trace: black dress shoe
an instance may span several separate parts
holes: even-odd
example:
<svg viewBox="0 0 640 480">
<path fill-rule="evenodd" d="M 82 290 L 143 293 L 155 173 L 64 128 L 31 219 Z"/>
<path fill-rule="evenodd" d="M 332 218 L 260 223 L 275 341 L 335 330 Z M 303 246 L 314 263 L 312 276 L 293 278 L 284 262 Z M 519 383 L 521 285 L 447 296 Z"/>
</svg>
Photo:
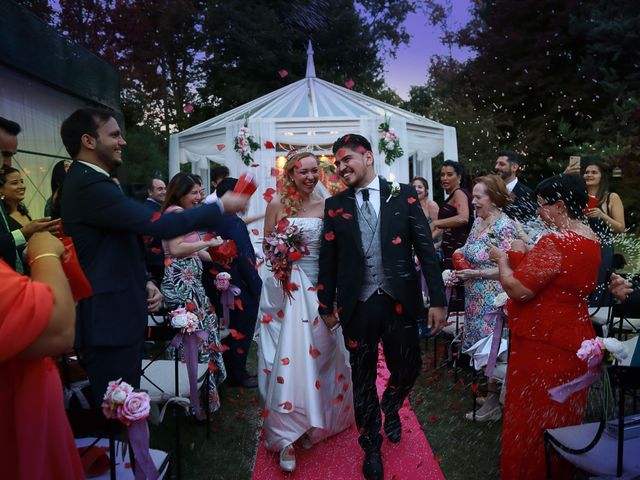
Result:
<svg viewBox="0 0 640 480">
<path fill-rule="evenodd" d="M 400 418 L 397 412 L 396 413 L 385 415 L 384 426 L 384 430 L 387 437 L 391 443 L 397 443 L 401 441 L 402 426 Z"/>
<path fill-rule="evenodd" d="M 384 474 L 383 467 L 380 450 L 374 449 L 376 450 L 370 450 L 365 452 L 365 457 L 362 469 L 364 476 L 366 480 L 384 480 Z"/>
</svg>

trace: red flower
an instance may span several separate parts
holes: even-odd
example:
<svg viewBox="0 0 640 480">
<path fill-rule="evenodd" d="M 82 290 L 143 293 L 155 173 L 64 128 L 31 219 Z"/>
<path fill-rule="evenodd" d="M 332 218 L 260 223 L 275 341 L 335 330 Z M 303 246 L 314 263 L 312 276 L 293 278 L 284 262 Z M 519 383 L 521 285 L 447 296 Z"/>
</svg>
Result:
<svg viewBox="0 0 640 480">
<path fill-rule="evenodd" d="M 288 253 L 288 259 L 293 262 L 301 259 L 303 255 L 302 254 L 299 250 L 295 250 Z"/>
</svg>

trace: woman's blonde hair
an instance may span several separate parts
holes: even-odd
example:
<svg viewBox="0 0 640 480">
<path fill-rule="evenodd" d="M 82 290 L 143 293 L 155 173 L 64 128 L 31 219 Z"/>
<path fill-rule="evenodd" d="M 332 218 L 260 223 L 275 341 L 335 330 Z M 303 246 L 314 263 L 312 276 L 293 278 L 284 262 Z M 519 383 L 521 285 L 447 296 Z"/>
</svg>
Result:
<svg viewBox="0 0 640 480">
<path fill-rule="evenodd" d="M 497 175 L 487 175 L 485 176 L 478 177 L 473 180 L 473 185 L 480 183 L 484 184 L 486 188 L 487 194 L 492 202 L 498 208 L 502 209 L 513 201 L 513 195 L 508 190 L 505 183 L 501 177 Z"/>
<path fill-rule="evenodd" d="M 287 160 L 285 164 L 281 175 L 277 183 L 277 189 L 281 202 L 285 208 L 285 213 L 287 217 L 294 216 L 298 213 L 302 203 L 302 199 L 300 194 L 291 175 L 294 169 L 303 158 L 310 157 L 314 158 L 319 165 L 320 160 L 317 156 L 310 152 L 304 152 L 290 151 L 287 155 Z"/>
</svg>

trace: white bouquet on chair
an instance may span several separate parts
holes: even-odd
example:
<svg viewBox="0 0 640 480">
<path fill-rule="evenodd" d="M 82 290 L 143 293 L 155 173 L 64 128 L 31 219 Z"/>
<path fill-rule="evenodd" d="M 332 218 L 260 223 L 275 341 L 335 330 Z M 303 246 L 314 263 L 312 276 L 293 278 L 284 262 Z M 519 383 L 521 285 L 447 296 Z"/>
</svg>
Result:
<svg viewBox="0 0 640 480">
<path fill-rule="evenodd" d="M 201 329 L 201 323 L 197 315 L 189 309 L 189 303 L 187 307 L 175 309 L 169 314 L 172 328 L 180 329 L 183 333 L 193 333 Z"/>
</svg>

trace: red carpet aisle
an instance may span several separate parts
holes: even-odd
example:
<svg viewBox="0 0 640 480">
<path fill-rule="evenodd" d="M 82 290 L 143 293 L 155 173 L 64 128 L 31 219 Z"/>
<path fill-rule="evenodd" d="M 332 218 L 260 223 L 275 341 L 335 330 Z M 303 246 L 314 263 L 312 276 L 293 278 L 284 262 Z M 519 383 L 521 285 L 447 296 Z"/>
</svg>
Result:
<svg viewBox="0 0 640 480">
<path fill-rule="evenodd" d="M 361 467 L 363 459 L 363 453 L 357 442 L 357 431 L 354 424 L 352 428 L 321 443 L 306 451 L 301 448 L 296 449 L 297 466 L 296 471 L 290 474 L 281 471 L 279 467 L 279 452 L 270 452 L 265 449 L 262 441 L 260 442 L 253 474 L 253 480 L 301 479 L 312 480 L 329 478 L 333 480 L 350 480 L 362 479 Z M 406 401 L 400 411 L 403 427 L 402 441 L 398 444 L 392 444 L 384 437 L 382 452 L 385 471 L 385 480 L 437 480 L 444 479 L 443 475 L 418 421 L 408 401 Z M 382 356 L 381 355 L 378 365 L 378 373 L 377 386 L 380 396 L 389 374 Z"/>
</svg>

